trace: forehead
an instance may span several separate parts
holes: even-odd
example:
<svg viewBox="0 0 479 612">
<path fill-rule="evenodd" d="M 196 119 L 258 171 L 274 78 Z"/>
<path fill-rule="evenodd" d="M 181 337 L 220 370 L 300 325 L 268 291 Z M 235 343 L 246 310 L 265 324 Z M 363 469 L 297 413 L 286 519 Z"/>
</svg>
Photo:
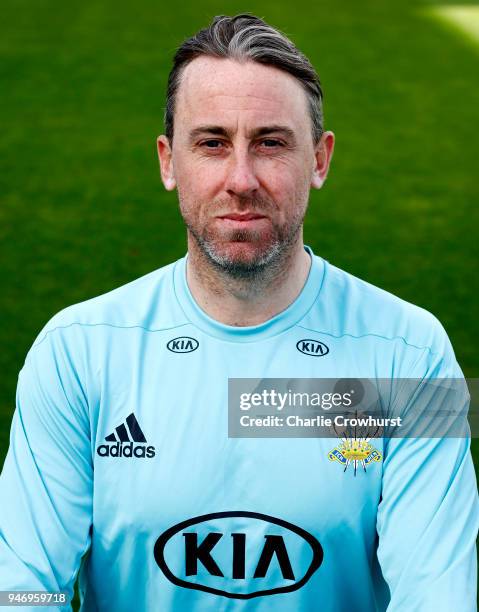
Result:
<svg viewBox="0 0 479 612">
<path fill-rule="evenodd" d="M 181 125 L 186 123 L 189 127 L 194 124 L 223 124 L 231 122 L 236 124 L 240 121 L 251 123 L 263 122 L 287 124 L 294 128 L 303 129 L 305 124 L 309 119 L 306 93 L 300 82 L 290 74 L 271 66 L 264 65 L 251 61 L 240 62 L 230 59 L 201 56 L 189 63 L 182 72 L 175 110 Z"/>
</svg>

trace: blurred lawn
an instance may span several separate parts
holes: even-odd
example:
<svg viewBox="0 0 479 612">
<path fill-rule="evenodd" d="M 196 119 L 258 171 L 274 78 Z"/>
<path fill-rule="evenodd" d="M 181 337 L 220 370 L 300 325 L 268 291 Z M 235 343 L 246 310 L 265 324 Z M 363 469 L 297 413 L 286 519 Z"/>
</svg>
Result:
<svg viewBox="0 0 479 612">
<path fill-rule="evenodd" d="M 3 0 L 0 36 L 0 70 L 2 134 L 0 141 L 0 262 L 3 281 L 0 299 L 0 466 L 6 453 L 18 371 L 35 336 L 48 319 L 61 308 L 109 290 L 184 255 L 185 239 L 175 195 L 164 192 L 159 181 L 154 138 L 161 132 L 165 85 L 173 51 L 180 41 L 220 13 L 255 12 L 286 32 L 311 59 L 319 72 L 325 91 L 326 127 L 337 132 L 337 146 L 328 183 L 321 192 L 312 194 L 305 241 L 330 262 L 433 312 L 446 327 L 466 376 L 479 376 L 478 337 L 478 268 L 479 50 L 456 30 L 425 16 L 422 3 L 397 0 L 290 2 L 204 2 L 160 3 L 152 0 L 85 2 Z"/>
</svg>

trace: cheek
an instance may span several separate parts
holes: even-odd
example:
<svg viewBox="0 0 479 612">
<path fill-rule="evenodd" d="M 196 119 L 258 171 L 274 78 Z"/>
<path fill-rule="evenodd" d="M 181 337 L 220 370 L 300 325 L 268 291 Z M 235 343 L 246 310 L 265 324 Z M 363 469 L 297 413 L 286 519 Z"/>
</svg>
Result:
<svg viewBox="0 0 479 612">
<path fill-rule="evenodd" d="M 214 185 L 205 177 L 194 172 L 194 170 L 190 170 L 190 172 L 177 180 L 177 188 L 180 211 L 186 222 L 197 227 L 201 227 L 206 225 L 212 210 L 212 203 L 217 199 L 217 192 Z"/>
<path fill-rule="evenodd" d="M 299 188 L 308 188 L 310 183 L 312 172 L 309 160 L 301 158 L 288 159 L 284 158 L 265 160 L 257 165 L 258 172 L 263 178 L 270 191 L 281 194 L 287 192 L 291 194 L 297 192 Z"/>
<path fill-rule="evenodd" d="M 307 204 L 310 186 L 310 177 L 307 165 L 280 163 L 276 162 L 273 167 L 271 163 L 268 166 L 263 168 L 262 181 L 264 187 L 277 205 L 280 212 L 286 217 L 290 217 L 295 215 L 295 211 L 303 210 Z"/>
<path fill-rule="evenodd" d="M 180 164 L 175 168 L 175 176 L 180 197 L 186 201 L 197 202 L 202 202 L 210 200 L 215 197 L 221 189 L 222 181 L 222 170 L 218 164 L 194 163 Z"/>
</svg>

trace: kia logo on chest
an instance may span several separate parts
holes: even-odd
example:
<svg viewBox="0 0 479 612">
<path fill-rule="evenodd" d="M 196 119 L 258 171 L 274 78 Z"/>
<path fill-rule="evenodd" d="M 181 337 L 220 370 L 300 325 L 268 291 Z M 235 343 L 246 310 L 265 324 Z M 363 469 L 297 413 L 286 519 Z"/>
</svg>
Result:
<svg viewBox="0 0 479 612">
<path fill-rule="evenodd" d="M 157 564 L 167 579 L 177 586 L 206 592 L 233 599 L 246 599 L 294 591 L 302 587 L 320 566 L 323 560 L 323 549 L 318 540 L 309 532 L 287 521 L 267 515 L 248 511 L 232 511 L 212 513 L 192 518 L 173 526 L 160 535 L 154 546 L 154 556 Z"/>
<path fill-rule="evenodd" d="M 314 356 L 324 356 L 329 352 L 329 348 L 323 343 L 317 340 L 307 339 L 302 339 L 297 342 L 296 347 L 299 351 L 307 355 Z"/>
<path fill-rule="evenodd" d="M 187 353 L 195 351 L 199 347 L 199 343 L 196 339 L 189 337 L 179 337 L 169 341 L 167 344 L 167 348 L 172 352 L 179 353 Z"/>
</svg>

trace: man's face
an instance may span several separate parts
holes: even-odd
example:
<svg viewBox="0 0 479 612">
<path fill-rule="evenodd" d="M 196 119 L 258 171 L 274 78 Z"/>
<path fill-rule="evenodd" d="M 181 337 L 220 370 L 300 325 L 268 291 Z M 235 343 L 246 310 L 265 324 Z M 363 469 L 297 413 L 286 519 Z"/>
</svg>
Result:
<svg viewBox="0 0 479 612">
<path fill-rule="evenodd" d="M 232 60 L 202 56 L 189 63 L 183 72 L 176 102 L 173 144 L 171 150 L 165 137 L 158 140 L 163 181 L 169 190 L 177 186 L 181 212 L 190 233 L 204 253 L 218 265 L 231 270 L 254 270 L 268 264 L 302 237 L 301 230 L 311 185 L 323 180 L 318 175 L 318 160 L 327 166 L 332 150 L 332 141 L 327 152 L 323 141 L 317 148 L 313 144 L 311 122 L 306 95 L 300 83 L 290 75 L 275 68 L 249 61 L 242 64 Z"/>
</svg>

